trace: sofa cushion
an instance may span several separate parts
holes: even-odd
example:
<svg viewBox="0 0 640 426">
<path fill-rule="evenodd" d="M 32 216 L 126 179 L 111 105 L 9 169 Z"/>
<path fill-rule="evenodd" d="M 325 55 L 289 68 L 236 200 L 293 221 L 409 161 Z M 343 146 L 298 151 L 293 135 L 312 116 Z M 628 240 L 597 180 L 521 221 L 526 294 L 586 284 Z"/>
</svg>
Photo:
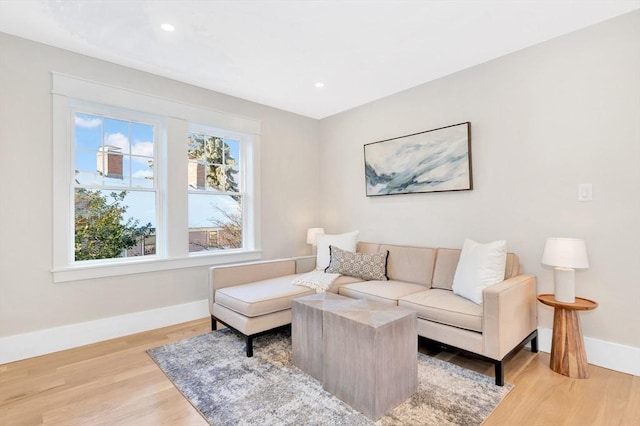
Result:
<svg viewBox="0 0 640 426">
<path fill-rule="evenodd" d="M 320 234 L 316 236 L 317 247 L 316 264 L 316 269 L 323 271 L 328 267 L 330 260 L 330 253 L 329 246 L 332 245 L 351 252 L 355 252 L 357 247 L 357 241 L 359 230 L 346 233 L 329 235 L 331 234 Z"/>
<path fill-rule="evenodd" d="M 506 264 L 506 240 L 500 240 L 485 244 L 478 243 L 467 238 L 464 243 L 454 277 L 452 289 L 454 293 L 470 300 L 478 304 L 483 304 L 482 290 L 491 285 L 495 284 L 504 280 Z"/>
<path fill-rule="evenodd" d="M 436 250 L 431 248 L 424 248 L 400 246 L 388 245 L 384 244 L 380 246 L 380 251 L 389 250 L 389 256 L 387 262 L 387 276 L 390 280 L 394 280 L 423 285 L 425 287 L 430 288 L 435 260 Z"/>
<path fill-rule="evenodd" d="M 306 295 L 315 294 L 314 290 L 306 287 L 293 285 L 292 282 L 297 275 L 287 275 L 281 277 L 259 281 L 247 284 L 223 288 L 215 292 L 215 302 L 234 311 L 249 317 L 254 317 L 271 313 L 283 310 L 290 309 L 292 299 Z"/>
<path fill-rule="evenodd" d="M 351 276 L 367 280 L 380 280 L 384 281 L 388 280 L 386 273 L 388 251 L 373 253 L 355 253 L 343 250 L 332 245 L 330 248 L 330 261 L 329 265 L 325 270 L 326 273 L 338 274 Z"/>
<path fill-rule="evenodd" d="M 454 249 L 438 248 L 437 253 L 432 282 L 432 288 L 436 288 L 452 290 L 453 280 L 458 262 L 460 257 L 461 249 Z M 505 279 L 511 278 L 520 274 L 521 272 L 518 255 L 511 253 L 507 253 L 505 269 Z"/>
<path fill-rule="evenodd" d="M 483 307 L 453 293 L 452 291 L 439 289 L 431 289 L 402 297 L 398 302 L 399 305 L 416 311 L 419 318 L 472 331 L 482 332 L 482 323 Z"/>
<path fill-rule="evenodd" d="M 339 288 L 339 294 L 357 299 L 368 299 L 396 305 L 398 300 L 402 297 L 414 293 L 424 291 L 425 287 L 421 285 L 399 281 L 368 281 L 344 285 Z"/>
<path fill-rule="evenodd" d="M 507 253 L 507 256 L 505 272 L 505 279 L 511 278 L 521 274 L 522 273 L 519 261 L 519 257 L 513 253 Z"/>
<path fill-rule="evenodd" d="M 339 293 L 339 288 L 345 285 L 354 283 L 358 283 L 363 282 L 363 280 L 359 278 L 343 275 L 342 275 L 336 279 L 333 283 L 331 287 L 326 291 L 337 294 Z"/>
<path fill-rule="evenodd" d="M 378 243 L 358 242 L 356 251 L 362 253 L 374 253 L 378 252 L 380 248 L 380 244 Z"/>
<path fill-rule="evenodd" d="M 432 288 L 436 288 L 448 290 L 452 290 L 453 279 L 460 256 L 461 249 L 447 249 L 439 248 L 437 251 L 432 283 Z"/>
</svg>

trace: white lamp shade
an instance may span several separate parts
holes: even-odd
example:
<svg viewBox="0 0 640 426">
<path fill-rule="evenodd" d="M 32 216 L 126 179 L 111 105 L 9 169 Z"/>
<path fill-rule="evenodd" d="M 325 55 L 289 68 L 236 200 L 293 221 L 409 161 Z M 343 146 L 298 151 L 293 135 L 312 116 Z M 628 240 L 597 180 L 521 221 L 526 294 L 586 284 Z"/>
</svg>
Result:
<svg viewBox="0 0 640 426">
<path fill-rule="evenodd" d="M 581 239 L 567 238 L 547 238 L 542 259 L 543 264 L 556 267 L 572 268 L 577 269 L 589 267 L 585 241 Z"/>
<path fill-rule="evenodd" d="M 307 232 L 307 236 L 306 243 L 309 244 L 316 245 L 316 237 L 317 235 L 321 235 L 325 233 L 323 228 L 309 228 Z"/>
</svg>

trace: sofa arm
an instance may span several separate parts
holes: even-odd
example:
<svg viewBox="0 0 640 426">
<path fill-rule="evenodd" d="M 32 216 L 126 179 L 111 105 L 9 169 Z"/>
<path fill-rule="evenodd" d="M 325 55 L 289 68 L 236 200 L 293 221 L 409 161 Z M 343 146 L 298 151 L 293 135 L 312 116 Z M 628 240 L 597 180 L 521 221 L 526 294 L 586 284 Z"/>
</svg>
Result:
<svg viewBox="0 0 640 426">
<path fill-rule="evenodd" d="M 483 289 L 483 335 L 484 355 L 493 359 L 500 360 L 527 337 L 537 326 L 536 291 L 536 277 L 529 275 L 518 275 Z"/>
<path fill-rule="evenodd" d="M 263 261 L 216 266 L 209 268 L 209 303 L 211 313 L 215 299 L 215 291 L 219 289 L 278 277 L 281 276 L 296 274 L 296 259 L 279 259 Z"/>
<path fill-rule="evenodd" d="M 305 273 L 310 272 L 314 270 L 316 266 L 316 255 L 306 256 L 295 257 L 294 259 L 296 263 L 296 273 Z"/>
</svg>

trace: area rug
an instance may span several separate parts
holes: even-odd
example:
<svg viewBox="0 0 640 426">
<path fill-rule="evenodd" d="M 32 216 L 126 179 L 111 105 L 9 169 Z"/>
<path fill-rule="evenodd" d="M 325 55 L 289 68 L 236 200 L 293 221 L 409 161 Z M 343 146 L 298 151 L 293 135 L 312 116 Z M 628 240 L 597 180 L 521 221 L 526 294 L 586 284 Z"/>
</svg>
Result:
<svg viewBox="0 0 640 426">
<path fill-rule="evenodd" d="M 284 332 L 263 336 L 254 340 L 254 357 L 245 357 L 244 340 L 227 329 L 223 329 L 152 349 L 148 353 L 180 391 L 211 425 L 474 425 L 480 425 L 514 386 L 508 383 L 503 387 L 496 386 L 492 378 L 422 354 L 418 352 L 418 390 L 413 396 L 375 423 L 339 399 L 324 390 L 320 382 L 295 367 L 292 362 L 290 333 Z"/>
</svg>

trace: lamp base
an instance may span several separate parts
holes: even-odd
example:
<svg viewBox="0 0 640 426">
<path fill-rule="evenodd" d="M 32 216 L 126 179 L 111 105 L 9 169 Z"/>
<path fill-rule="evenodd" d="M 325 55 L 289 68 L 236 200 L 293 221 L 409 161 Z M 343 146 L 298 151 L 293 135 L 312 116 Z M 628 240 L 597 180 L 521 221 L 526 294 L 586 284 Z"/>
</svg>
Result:
<svg viewBox="0 0 640 426">
<path fill-rule="evenodd" d="M 556 301 L 567 303 L 575 303 L 575 270 L 571 268 L 556 267 L 554 271 L 555 281 L 555 295 L 554 297 Z"/>
</svg>

